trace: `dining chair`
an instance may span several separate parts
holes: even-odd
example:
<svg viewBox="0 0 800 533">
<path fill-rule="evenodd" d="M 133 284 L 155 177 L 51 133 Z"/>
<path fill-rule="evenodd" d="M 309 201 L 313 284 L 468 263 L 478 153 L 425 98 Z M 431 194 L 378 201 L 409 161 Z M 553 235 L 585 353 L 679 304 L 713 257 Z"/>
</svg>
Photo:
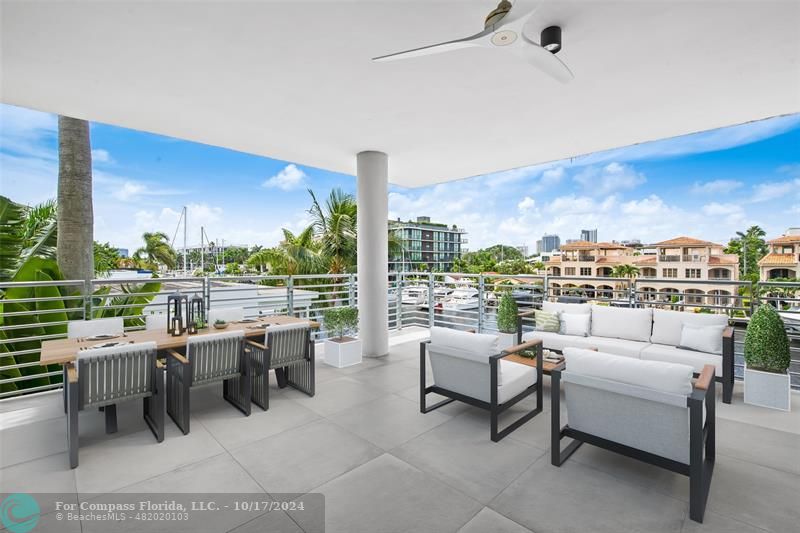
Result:
<svg viewBox="0 0 800 533">
<path fill-rule="evenodd" d="M 72 339 L 90 337 L 103 334 L 108 335 L 122 335 L 124 332 L 124 322 L 122 317 L 114 317 L 110 318 L 86 320 L 78 320 L 67 322 L 67 338 Z M 116 426 L 115 419 L 106 418 L 107 432 L 112 433 L 116 430 L 108 430 Z M 65 386 L 63 389 L 63 402 L 64 412 L 67 413 L 67 390 Z M 66 365 L 63 368 L 62 383 L 67 383 L 67 370 Z M 107 413 L 107 417 L 111 415 L 111 413 Z M 101 406 L 101 411 L 104 410 Z"/>
<path fill-rule="evenodd" d="M 209 325 L 213 325 L 218 320 L 222 320 L 226 322 L 234 322 L 244 320 L 244 307 L 228 307 L 224 308 L 210 309 L 208 313 L 208 321 Z"/>
<path fill-rule="evenodd" d="M 167 350 L 167 412 L 184 434 L 188 434 L 190 429 L 190 388 L 223 382 L 223 398 L 249 417 L 251 410 L 251 401 L 250 362 L 244 351 L 245 338 L 243 330 L 195 336 L 188 338 L 185 356 L 174 350 Z"/>
<path fill-rule="evenodd" d="M 67 411 L 68 441 L 70 468 L 78 467 L 79 432 L 78 427 L 78 412 L 90 407 L 105 407 L 107 420 L 112 412 L 116 423 L 115 406 L 119 402 L 143 399 L 143 417 L 159 443 L 164 440 L 165 399 L 164 388 L 164 367 L 157 362 L 157 348 L 155 342 L 129 343 L 111 347 L 82 349 L 78 354 L 77 361 L 65 365 L 67 378 L 65 385 L 68 406 Z"/>
<path fill-rule="evenodd" d="M 313 397 L 315 393 L 315 346 L 311 334 L 311 327 L 306 323 L 294 324 L 269 327 L 266 331 L 264 345 L 248 339 L 245 350 L 250 357 L 252 377 L 252 401 L 264 410 L 269 409 L 269 370 L 275 370 L 276 380 L 280 388 L 290 386 Z"/>
</svg>

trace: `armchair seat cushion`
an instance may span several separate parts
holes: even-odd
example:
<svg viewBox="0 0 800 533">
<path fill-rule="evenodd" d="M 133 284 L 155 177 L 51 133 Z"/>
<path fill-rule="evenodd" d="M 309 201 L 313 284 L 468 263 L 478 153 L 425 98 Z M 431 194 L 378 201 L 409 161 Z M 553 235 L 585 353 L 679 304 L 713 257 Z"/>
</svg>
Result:
<svg viewBox="0 0 800 533">
<path fill-rule="evenodd" d="M 500 360 L 500 372 L 503 376 L 502 380 L 502 384 L 498 386 L 498 402 L 502 404 L 523 392 L 527 388 L 537 383 L 537 379 L 536 368 L 510 361 Z"/>
<path fill-rule="evenodd" d="M 652 344 L 641 351 L 640 358 L 643 360 L 660 361 L 683 364 L 691 366 L 694 372 L 698 373 L 702 371 L 703 366 L 707 364 L 714 365 L 716 376 L 722 376 L 722 357 L 716 354 L 696 351 L 660 344 Z"/>
</svg>

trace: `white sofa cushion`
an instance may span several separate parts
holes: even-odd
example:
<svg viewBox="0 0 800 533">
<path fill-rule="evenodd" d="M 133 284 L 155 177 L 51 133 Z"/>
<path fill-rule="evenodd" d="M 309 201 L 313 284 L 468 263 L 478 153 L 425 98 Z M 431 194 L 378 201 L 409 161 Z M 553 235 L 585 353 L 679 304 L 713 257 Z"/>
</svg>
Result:
<svg viewBox="0 0 800 533">
<path fill-rule="evenodd" d="M 564 352 L 567 369 L 569 373 L 595 377 L 611 381 L 628 384 L 672 394 L 689 395 L 692 391 L 693 369 L 690 365 L 650 360 L 646 361 L 578 348 L 567 348 Z"/>
<path fill-rule="evenodd" d="M 472 333 L 443 327 L 430 327 L 430 338 L 432 347 L 441 348 L 450 355 L 467 359 L 482 363 L 489 364 L 489 357 L 500 352 L 497 347 L 498 339 L 496 335 Z"/>
<path fill-rule="evenodd" d="M 576 314 L 563 312 L 559 315 L 560 323 L 559 334 L 566 335 L 585 337 L 589 335 L 591 314 Z"/>
<path fill-rule="evenodd" d="M 502 404 L 519 394 L 527 388 L 535 384 L 537 380 L 536 368 L 510 361 L 500 360 L 500 372 L 502 376 L 502 384 L 498 386 L 498 402 Z"/>
<path fill-rule="evenodd" d="M 720 355 L 683 349 L 677 347 L 660 344 L 652 344 L 643 349 L 640 354 L 641 360 L 673 362 L 691 366 L 696 373 L 701 372 L 704 365 L 710 364 L 715 366 L 715 376 L 722 376 L 722 358 Z"/>
<path fill-rule="evenodd" d="M 543 343 L 543 348 L 553 350 L 563 351 L 567 347 L 592 348 L 590 341 L 591 337 L 581 337 L 569 335 L 562 335 L 557 333 L 537 331 L 533 331 L 524 333 L 522 338 L 523 342 L 535 339 L 541 339 Z"/>
<path fill-rule="evenodd" d="M 542 310 L 548 312 L 554 313 L 559 312 L 574 314 L 591 314 L 591 308 L 590 304 L 555 303 L 555 302 L 544 301 L 542 304 Z"/>
<path fill-rule="evenodd" d="M 635 358 L 640 358 L 640 352 L 651 344 L 647 342 L 634 341 L 623 339 L 591 336 L 586 338 L 587 342 L 581 347 L 592 349 L 596 349 L 601 352 L 610 353 L 616 355 Z"/>
<path fill-rule="evenodd" d="M 652 324 L 652 309 L 642 309 L 621 308 L 613 307 L 592 305 L 591 310 L 591 335 L 595 336 L 625 339 L 646 342 L 650 340 Z"/>
<path fill-rule="evenodd" d="M 695 325 L 722 325 L 727 326 L 728 322 L 728 317 L 724 315 L 684 312 L 655 309 L 653 311 L 653 326 L 650 341 L 655 344 L 660 344 L 676 346 L 680 344 L 683 325 L 685 323 Z"/>
<path fill-rule="evenodd" d="M 688 323 L 684 323 L 683 325 L 679 347 L 685 349 L 693 350 L 721 355 L 723 349 L 722 336 L 726 325 L 695 325 Z"/>
</svg>

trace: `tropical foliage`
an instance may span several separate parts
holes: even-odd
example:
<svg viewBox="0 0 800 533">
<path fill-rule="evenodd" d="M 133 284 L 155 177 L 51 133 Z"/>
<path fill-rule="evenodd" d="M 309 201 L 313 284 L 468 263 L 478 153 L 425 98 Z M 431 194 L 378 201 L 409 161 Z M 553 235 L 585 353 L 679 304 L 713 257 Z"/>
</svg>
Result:
<svg viewBox="0 0 800 533">
<path fill-rule="evenodd" d="M 133 255 L 134 259 L 153 270 L 157 270 L 159 265 L 163 265 L 169 269 L 174 269 L 177 264 L 177 254 L 170 244 L 169 238 L 164 232 L 147 232 L 143 234 L 144 246 L 136 250 Z"/>
<path fill-rule="evenodd" d="M 612 272 L 612 276 L 618 278 L 627 278 L 632 280 L 639 275 L 639 269 L 637 266 L 629 264 L 622 264 L 613 268 Z"/>
<path fill-rule="evenodd" d="M 789 341 L 784 324 L 780 316 L 772 306 L 763 303 L 754 313 L 747 327 L 744 344 L 744 357 L 748 367 L 753 369 L 781 373 L 785 373 L 791 362 Z"/>
<path fill-rule="evenodd" d="M 117 249 L 108 243 L 100 243 L 96 241 L 94 243 L 94 263 L 95 271 L 99 276 L 107 273 L 111 270 L 118 268 L 122 259 Z"/>
<path fill-rule="evenodd" d="M 740 278 L 744 280 L 750 280 L 755 282 L 759 280 L 759 271 L 758 262 L 768 251 L 768 246 L 765 240 L 766 233 L 761 227 L 754 225 L 744 231 L 740 231 L 736 233 L 736 237 L 730 240 L 724 252 L 728 254 L 737 254 L 740 258 L 739 266 L 740 270 Z"/>
<path fill-rule="evenodd" d="M 461 258 L 455 260 L 453 268 L 455 272 L 472 273 L 495 272 L 509 275 L 518 274 L 529 274 L 537 272 L 535 266 L 527 263 L 522 253 L 518 249 L 506 245 L 499 244 L 473 252 L 464 253 Z"/>
<path fill-rule="evenodd" d="M 0 253 L 0 281 L 9 281 L 14 279 L 20 270 L 31 257 L 43 257 L 55 260 L 57 237 L 55 215 L 55 204 L 51 201 L 32 207 L 27 206 L 11 201 L 8 197 L 0 196 Z"/>
</svg>

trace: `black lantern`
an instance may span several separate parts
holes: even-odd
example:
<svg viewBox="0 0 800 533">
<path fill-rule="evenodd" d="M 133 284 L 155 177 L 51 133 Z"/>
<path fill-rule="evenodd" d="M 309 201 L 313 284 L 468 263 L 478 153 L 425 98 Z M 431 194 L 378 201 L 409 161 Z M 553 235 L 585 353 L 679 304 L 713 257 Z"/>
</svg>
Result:
<svg viewBox="0 0 800 533">
<path fill-rule="evenodd" d="M 178 336 L 182 334 L 186 328 L 184 308 L 185 306 L 188 315 L 188 298 L 178 290 L 174 293 L 168 296 L 167 313 L 167 322 L 168 332 L 174 336 Z"/>
<path fill-rule="evenodd" d="M 189 302 L 188 320 L 189 322 L 190 333 L 196 333 L 197 329 L 205 327 L 204 301 L 202 297 L 195 293 Z"/>
</svg>

